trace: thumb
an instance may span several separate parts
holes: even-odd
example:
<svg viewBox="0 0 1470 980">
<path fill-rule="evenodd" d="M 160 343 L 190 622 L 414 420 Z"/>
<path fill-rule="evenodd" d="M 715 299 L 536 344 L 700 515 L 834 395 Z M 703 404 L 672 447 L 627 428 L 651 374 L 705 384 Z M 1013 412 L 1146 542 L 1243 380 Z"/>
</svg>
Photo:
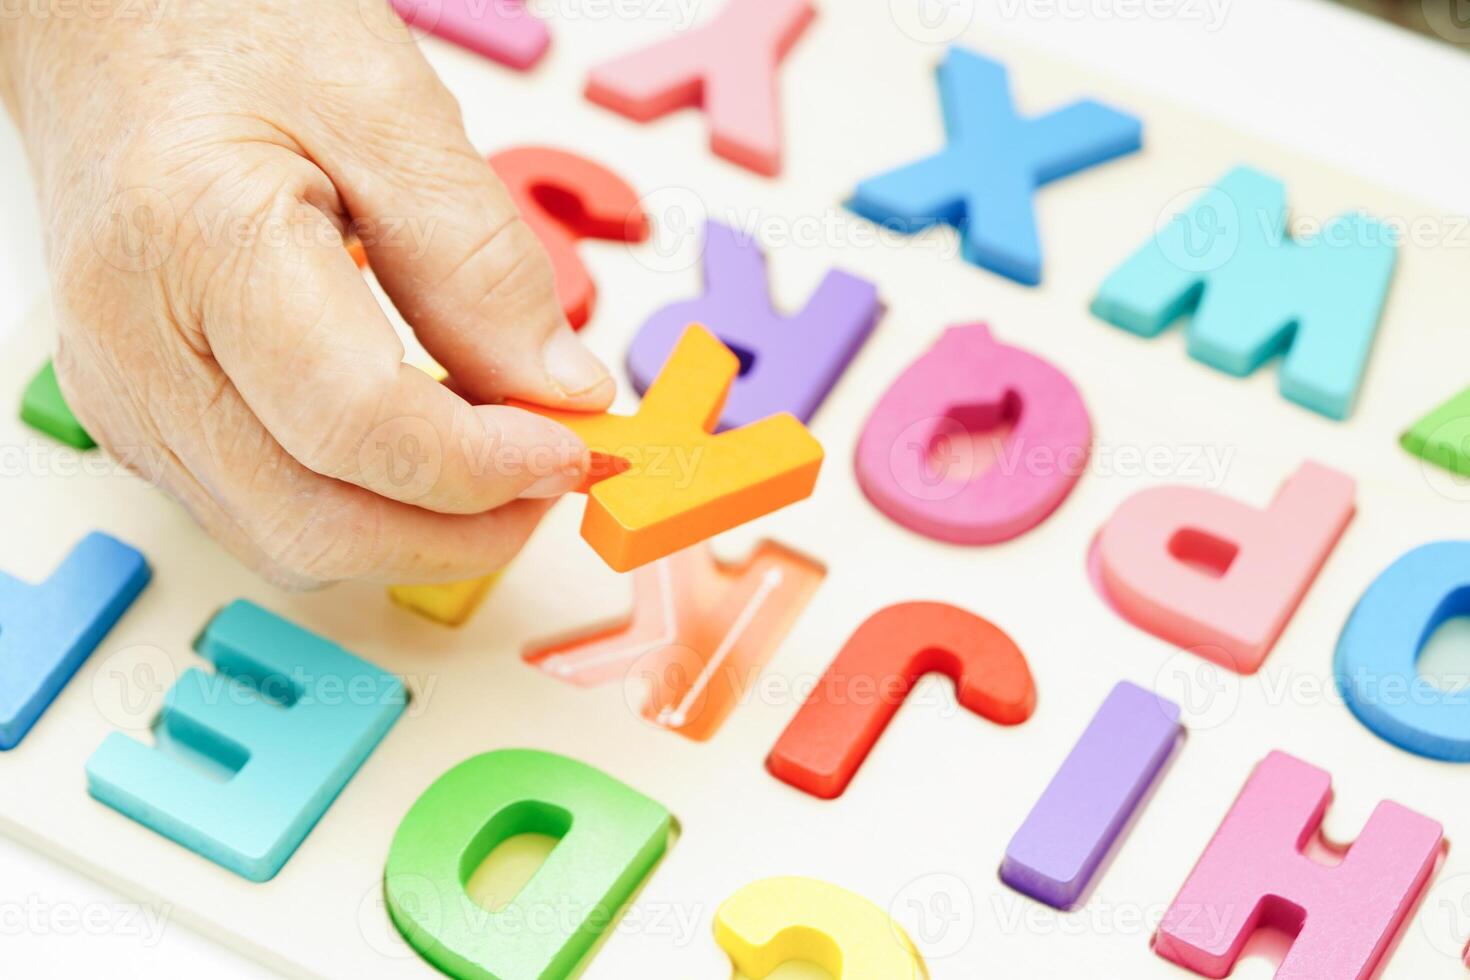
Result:
<svg viewBox="0 0 1470 980">
<path fill-rule="evenodd" d="M 616 386 L 607 369 L 568 326 L 557 299 L 550 259 L 487 162 L 470 145 L 452 97 L 434 80 L 448 108 L 429 98 L 430 108 L 415 115 L 415 130 L 399 143 L 379 139 L 339 144 L 317 160 L 333 180 L 361 238 L 376 277 L 425 347 L 473 401 L 496 401 L 511 397 L 552 406 L 593 411 L 609 406 Z M 381 132 L 371 126 L 349 132 Z"/>
</svg>

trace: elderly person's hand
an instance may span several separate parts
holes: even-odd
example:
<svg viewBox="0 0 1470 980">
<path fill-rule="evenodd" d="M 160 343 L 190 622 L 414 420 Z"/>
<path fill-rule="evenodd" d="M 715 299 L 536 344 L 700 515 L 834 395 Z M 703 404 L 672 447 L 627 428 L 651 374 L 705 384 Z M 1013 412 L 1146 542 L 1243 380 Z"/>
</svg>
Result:
<svg viewBox="0 0 1470 980">
<path fill-rule="evenodd" d="M 466 137 L 457 106 L 384 0 L 78 0 L 0 11 L 0 86 L 25 139 L 40 194 L 60 337 L 55 368 L 77 418 L 100 444 L 175 496 L 207 530 L 239 557 L 283 585 L 308 585 L 347 577 L 409 582 L 464 578 L 499 567 L 515 553 L 553 498 L 578 484 L 587 451 L 570 431 L 530 413 L 490 403 L 509 397 L 582 410 L 605 409 L 615 392 L 612 378 L 567 326 L 556 302 L 549 262 L 493 173 Z M 449 370 L 462 397 L 403 361 L 403 347 L 342 242 L 344 230 L 359 233 L 376 276 L 429 353 Z"/>
</svg>

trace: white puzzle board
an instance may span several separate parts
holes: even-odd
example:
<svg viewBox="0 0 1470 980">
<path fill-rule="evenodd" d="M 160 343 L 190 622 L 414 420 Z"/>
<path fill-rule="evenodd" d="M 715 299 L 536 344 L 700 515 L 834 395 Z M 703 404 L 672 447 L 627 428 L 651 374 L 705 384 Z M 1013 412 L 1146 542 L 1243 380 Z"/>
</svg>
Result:
<svg viewBox="0 0 1470 980">
<path fill-rule="evenodd" d="M 1353 840 L 1376 802 L 1388 797 L 1445 823 L 1451 850 L 1383 977 L 1417 980 L 1462 974 L 1447 906 L 1470 894 L 1470 847 L 1464 847 L 1465 770 L 1409 755 L 1369 734 L 1341 704 L 1330 682 L 1334 642 L 1353 604 L 1377 574 L 1407 549 L 1470 530 L 1470 488 L 1399 449 L 1398 432 L 1466 384 L 1465 255 L 1453 220 L 1306 158 L 1234 133 L 1167 102 L 1168 79 L 1144 93 L 977 35 L 959 41 L 1006 62 L 1023 112 L 1093 95 L 1142 117 L 1145 150 L 1045 188 L 1037 199 L 1046 257 L 1044 285 L 1028 289 L 960 261 L 948 229 L 905 240 L 881 235 L 840 207 L 857 180 L 939 148 L 942 132 L 933 69 L 944 49 L 905 35 L 880 3 L 829 3 L 790 54 L 782 74 L 786 162 L 782 177 L 763 180 L 709 155 L 703 116 L 693 111 L 641 126 L 582 100 L 585 71 L 601 60 L 667 33 L 665 21 L 557 20 L 548 59 L 523 76 L 431 39 L 424 46 L 463 106 L 471 137 L 487 152 L 527 142 L 561 146 L 599 159 L 646 195 L 657 238 L 644 246 L 585 242 L 581 252 L 599 285 L 598 307 L 583 337 L 618 368 L 639 325 L 659 307 L 698 292 L 697 237 L 705 214 L 754 231 L 766 244 L 777 301 L 794 308 L 832 266 L 876 280 L 887 312 L 811 425 L 828 455 L 814 498 L 721 537 L 719 553 L 735 558 L 767 536 L 824 562 L 829 574 L 766 669 L 766 679 L 708 743 L 694 743 L 643 722 L 620 684 L 589 690 L 558 682 L 519 658 L 533 641 L 626 614 L 631 589 L 577 537 L 582 498 L 560 503 L 467 627 L 451 631 L 391 605 L 381 587 L 346 585 L 304 596 L 280 593 L 238 566 L 167 499 L 89 453 L 83 457 L 25 429 L 10 410 L 0 421 L 6 464 L 3 568 L 40 579 L 86 531 L 100 528 L 143 550 L 155 579 L 15 751 L 0 755 L 0 827 L 284 972 L 301 976 L 425 978 L 435 974 L 398 940 L 381 903 L 382 866 L 397 822 L 427 784 L 456 763 L 495 747 L 530 746 L 563 753 L 594 765 L 668 806 L 682 831 L 613 935 L 583 970 L 589 980 L 726 977 L 731 967 L 710 936 L 714 907 L 742 885 L 770 875 L 809 875 L 841 885 L 892 911 L 926 954 L 933 977 L 1186 977 L 1148 949 L 1151 932 L 1254 765 L 1278 748 L 1332 772 L 1337 796 L 1325 828 L 1332 840 Z M 189 644 L 215 609 L 244 596 L 406 678 L 414 700 L 274 881 L 253 885 L 88 797 L 82 765 L 110 731 L 145 729 L 173 675 L 199 662 Z M 1157 221 L 1241 162 L 1285 179 L 1295 217 L 1319 223 L 1351 208 L 1432 231 L 1405 243 L 1366 382 L 1351 420 L 1336 424 L 1283 400 L 1273 366 L 1235 380 L 1188 359 L 1179 329 L 1148 342 L 1091 318 L 1086 307 L 1098 283 L 1151 234 Z M 954 547 L 927 540 L 891 522 L 861 497 L 850 463 L 862 424 L 879 394 L 949 326 L 984 319 L 999 339 L 1045 356 L 1076 382 L 1093 416 L 1094 461 L 1063 507 L 1033 531 L 997 547 Z M 1358 513 L 1258 676 L 1230 678 L 1121 620 L 1091 590 L 1084 564 L 1092 534 L 1124 498 L 1159 482 L 1205 485 L 1262 506 L 1304 458 L 1339 468 L 1358 480 Z M 816 801 L 767 775 L 762 759 L 799 705 L 776 694 L 818 676 L 862 619 L 885 605 L 910 599 L 946 600 L 996 622 L 1025 651 L 1040 697 L 1032 719 L 1007 730 L 957 709 L 946 680 L 925 680 L 839 801 Z M 996 875 L 1005 845 L 1111 686 L 1125 678 L 1185 702 L 1189 737 L 1084 908 L 1064 916 L 1003 887 Z M 0 363 L 0 388 L 13 402 L 46 355 L 52 327 L 42 312 Z M 1235 971 L 1241 980 L 1270 977 L 1273 965 L 1255 957 Z M 1207 697 L 1200 678 L 1226 682 Z"/>
</svg>

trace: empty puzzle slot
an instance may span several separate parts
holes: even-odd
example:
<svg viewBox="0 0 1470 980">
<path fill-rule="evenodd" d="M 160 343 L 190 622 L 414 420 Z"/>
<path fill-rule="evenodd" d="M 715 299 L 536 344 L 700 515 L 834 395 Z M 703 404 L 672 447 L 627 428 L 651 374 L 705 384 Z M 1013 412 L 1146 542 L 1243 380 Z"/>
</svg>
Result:
<svg viewBox="0 0 1470 980">
<path fill-rule="evenodd" d="M 1234 543 L 1204 531 L 1190 528 L 1178 530 L 1169 541 L 1168 551 L 1176 560 L 1208 576 L 1219 578 L 1226 574 L 1239 553 L 1239 547 Z"/>
<path fill-rule="evenodd" d="M 510 905 L 541 868 L 556 846 L 571 829 L 572 815 L 563 808 L 534 801 L 526 801 L 502 810 L 477 833 L 462 857 L 460 869 L 461 883 L 471 900 L 492 913 L 500 912 Z"/>
</svg>

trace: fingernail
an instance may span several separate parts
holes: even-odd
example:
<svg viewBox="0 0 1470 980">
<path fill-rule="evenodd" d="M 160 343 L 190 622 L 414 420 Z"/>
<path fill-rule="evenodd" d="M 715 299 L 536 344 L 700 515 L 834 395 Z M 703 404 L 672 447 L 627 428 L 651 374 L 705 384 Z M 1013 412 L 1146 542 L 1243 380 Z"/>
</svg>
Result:
<svg viewBox="0 0 1470 980">
<path fill-rule="evenodd" d="M 518 495 L 522 498 L 536 499 L 558 497 L 576 489 L 582 479 L 582 474 L 578 472 L 555 472 L 539 478 Z"/>
<path fill-rule="evenodd" d="M 542 349 L 543 363 L 549 375 L 564 394 L 572 396 L 584 394 L 607 382 L 610 378 L 608 370 L 569 328 L 564 327 L 555 331 Z"/>
</svg>

